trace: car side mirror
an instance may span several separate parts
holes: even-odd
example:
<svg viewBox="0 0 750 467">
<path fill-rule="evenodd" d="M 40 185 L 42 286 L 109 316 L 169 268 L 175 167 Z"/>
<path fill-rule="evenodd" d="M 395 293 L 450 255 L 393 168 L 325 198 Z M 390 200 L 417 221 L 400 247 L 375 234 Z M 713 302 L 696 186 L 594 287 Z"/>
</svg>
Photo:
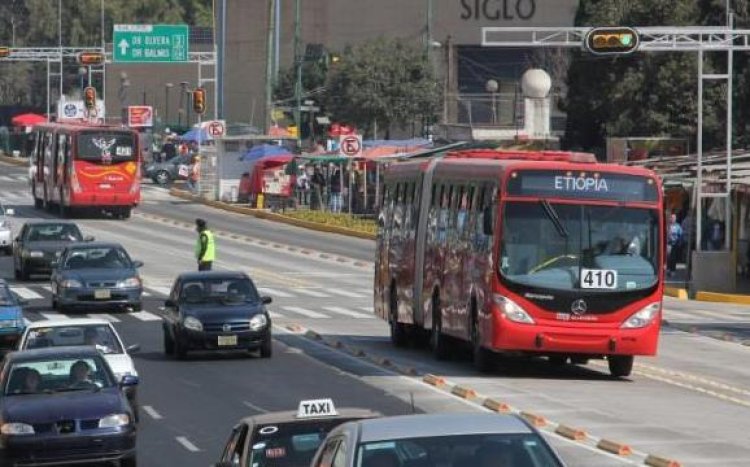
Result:
<svg viewBox="0 0 750 467">
<path fill-rule="evenodd" d="M 120 381 L 120 386 L 123 387 L 130 387 L 135 386 L 139 384 L 139 379 L 137 376 L 131 375 L 124 375 Z"/>
<path fill-rule="evenodd" d="M 126 352 L 129 353 L 134 353 L 140 351 L 141 347 L 140 344 L 134 344 L 127 347 L 126 348 Z"/>
<path fill-rule="evenodd" d="M 9 208 L 5 210 L 5 215 L 9 217 L 15 215 L 15 211 L 13 208 Z"/>
<path fill-rule="evenodd" d="M 262 299 L 261 300 L 262 304 L 271 304 L 272 302 L 272 297 L 268 296 L 264 296 L 260 298 Z"/>
<path fill-rule="evenodd" d="M 139 268 L 145 265 L 144 264 L 142 261 L 135 260 L 137 261 L 133 261 L 133 263 L 132 263 L 135 268 Z"/>
<path fill-rule="evenodd" d="M 484 208 L 483 213 L 483 233 L 488 236 L 493 235 L 494 225 L 494 219 L 493 212 L 492 208 L 489 206 Z"/>
<path fill-rule="evenodd" d="M 165 308 L 174 308 L 176 305 L 174 301 L 170 299 L 166 299 L 164 303 Z"/>
<path fill-rule="evenodd" d="M 84 242 L 93 242 L 95 239 L 95 237 L 89 235 L 84 237 Z"/>
</svg>

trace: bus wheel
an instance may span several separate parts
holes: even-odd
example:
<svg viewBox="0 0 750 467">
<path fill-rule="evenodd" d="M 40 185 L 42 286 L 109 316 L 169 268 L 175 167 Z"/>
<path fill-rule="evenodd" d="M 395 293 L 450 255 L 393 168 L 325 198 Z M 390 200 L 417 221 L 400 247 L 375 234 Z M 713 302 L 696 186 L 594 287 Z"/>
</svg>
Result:
<svg viewBox="0 0 750 467">
<path fill-rule="evenodd" d="M 403 347 L 407 345 L 408 341 L 408 332 L 405 324 L 398 322 L 398 302 L 395 288 L 392 288 L 390 295 L 389 312 L 390 336 L 392 344 L 398 347 Z"/>
<path fill-rule="evenodd" d="M 448 357 L 448 345 L 446 336 L 443 335 L 442 330 L 442 322 L 440 308 L 439 299 L 436 295 L 432 300 L 432 321 L 430 341 L 430 347 L 435 358 L 442 361 Z"/>
<path fill-rule="evenodd" d="M 624 356 L 616 355 L 614 356 L 608 356 L 608 364 L 610 372 L 613 377 L 628 377 L 631 373 L 634 361 L 634 356 Z"/>
<path fill-rule="evenodd" d="M 472 321 L 471 334 L 471 340 L 473 359 L 473 364 L 477 370 L 483 373 L 490 372 L 493 368 L 493 354 L 482 346 L 477 316 L 475 312 L 473 312 L 474 317 Z"/>
</svg>

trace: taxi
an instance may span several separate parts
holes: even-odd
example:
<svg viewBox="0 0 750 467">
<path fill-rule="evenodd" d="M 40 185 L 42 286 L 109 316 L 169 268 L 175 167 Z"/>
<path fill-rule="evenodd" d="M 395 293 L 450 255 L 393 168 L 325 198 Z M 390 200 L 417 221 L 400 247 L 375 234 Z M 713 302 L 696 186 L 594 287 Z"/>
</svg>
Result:
<svg viewBox="0 0 750 467">
<path fill-rule="evenodd" d="M 316 451 L 329 432 L 343 423 L 360 420 L 381 417 L 379 413 L 367 409 L 351 408 L 336 409 L 332 399 L 301 400 L 297 411 L 287 411 L 268 413 L 244 418 L 234 427 L 224 449 L 219 462 L 215 463 L 214 467 L 250 466 L 257 467 L 308 467 Z"/>
</svg>

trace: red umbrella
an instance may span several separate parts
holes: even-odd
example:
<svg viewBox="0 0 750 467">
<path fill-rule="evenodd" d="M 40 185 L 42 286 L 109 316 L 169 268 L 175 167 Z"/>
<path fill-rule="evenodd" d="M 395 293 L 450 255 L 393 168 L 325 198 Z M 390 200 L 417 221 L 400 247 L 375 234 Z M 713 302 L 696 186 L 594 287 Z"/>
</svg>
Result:
<svg viewBox="0 0 750 467">
<path fill-rule="evenodd" d="M 24 113 L 16 116 L 12 118 L 11 123 L 15 126 L 32 126 L 39 123 L 47 122 L 47 118 L 45 116 L 32 113 Z"/>
</svg>

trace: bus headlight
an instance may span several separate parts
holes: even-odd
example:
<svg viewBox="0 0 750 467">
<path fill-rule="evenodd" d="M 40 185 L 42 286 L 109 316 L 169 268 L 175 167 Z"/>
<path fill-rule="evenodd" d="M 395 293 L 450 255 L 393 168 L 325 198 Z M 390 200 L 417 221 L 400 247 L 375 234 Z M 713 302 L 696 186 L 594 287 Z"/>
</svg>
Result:
<svg viewBox="0 0 750 467">
<path fill-rule="evenodd" d="M 657 302 L 648 305 L 632 315 L 622 324 L 621 328 L 626 329 L 631 329 L 642 328 L 650 324 L 658 315 L 661 309 L 661 303 Z"/>
<path fill-rule="evenodd" d="M 500 308 L 502 312 L 509 320 L 517 323 L 530 324 L 534 324 L 534 321 L 529 314 L 518 305 L 507 297 L 497 294 L 493 294 L 494 301 Z"/>
</svg>

